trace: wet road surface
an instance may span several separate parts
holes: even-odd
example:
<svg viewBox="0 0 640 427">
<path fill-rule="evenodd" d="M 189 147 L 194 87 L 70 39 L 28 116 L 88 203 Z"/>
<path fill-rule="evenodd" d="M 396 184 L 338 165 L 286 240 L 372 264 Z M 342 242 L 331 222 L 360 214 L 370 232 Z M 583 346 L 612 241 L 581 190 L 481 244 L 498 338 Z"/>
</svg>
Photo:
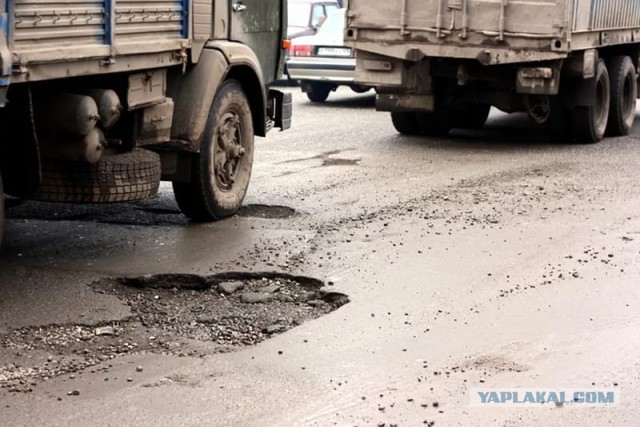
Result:
<svg viewBox="0 0 640 427">
<path fill-rule="evenodd" d="M 630 425 L 640 420 L 640 333 L 640 209 L 638 126 L 630 136 L 587 146 L 552 144 L 522 117 L 494 113 L 484 131 L 456 131 L 447 140 L 398 136 L 387 114 L 374 112 L 372 94 L 357 95 L 343 89 L 323 105 L 311 105 L 302 94 L 295 94 L 295 128 L 258 140 L 251 187 L 240 215 L 214 224 L 191 224 L 179 213 L 167 184 L 153 201 L 104 207 L 55 205 L 29 202 L 11 206 L 0 268 L 0 406 L 6 425 L 318 425 L 436 425 L 539 424 Z M 573 407 L 489 409 L 471 407 L 469 393 L 473 387 L 619 387 L 621 404 L 602 408 Z M 132 285 L 121 278 L 140 278 Z"/>
</svg>

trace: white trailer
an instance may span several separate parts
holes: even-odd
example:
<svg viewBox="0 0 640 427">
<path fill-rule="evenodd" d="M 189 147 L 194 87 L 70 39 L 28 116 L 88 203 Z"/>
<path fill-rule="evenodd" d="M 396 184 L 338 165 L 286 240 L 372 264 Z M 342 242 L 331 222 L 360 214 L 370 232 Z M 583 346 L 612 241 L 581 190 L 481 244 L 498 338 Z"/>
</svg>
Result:
<svg viewBox="0 0 640 427">
<path fill-rule="evenodd" d="M 378 93 L 376 105 L 378 110 L 390 112 L 395 127 L 400 133 L 418 135 L 443 135 L 453 128 L 476 128 L 483 126 L 492 105 L 506 112 L 526 111 L 535 122 L 547 127 L 554 138 L 563 141 L 590 143 L 601 141 L 605 135 L 626 135 L 633 124 L 635 117 L 640 36 L 640 0 L 349 0 L 344 42 L 357 51 L 356 83 L 375 87 Z"/>
</svg>

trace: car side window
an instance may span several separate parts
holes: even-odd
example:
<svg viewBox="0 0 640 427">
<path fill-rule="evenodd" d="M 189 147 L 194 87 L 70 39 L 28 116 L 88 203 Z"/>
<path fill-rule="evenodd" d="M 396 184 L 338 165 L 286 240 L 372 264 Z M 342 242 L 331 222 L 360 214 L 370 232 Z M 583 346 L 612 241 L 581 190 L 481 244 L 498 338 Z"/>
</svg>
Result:
<svg viewBox="0 0 640 427">
<path fill-rule="evenodd" d="M 321 18 L 323 18 L 326 16 L 322 4 L 314 4 L 312 9 L 311 22 L 312 27 L 316 27 L 320 25 L 322 20 Z"/>
<path fill-rule="evenodd" d="M 338 9 L 337 5 L 330 4 L 326 4 L 328 5 L 325 5 L 325 12 L 326 16 L 327 16 L 334 12 L 338 10 Z"/>
</svg>

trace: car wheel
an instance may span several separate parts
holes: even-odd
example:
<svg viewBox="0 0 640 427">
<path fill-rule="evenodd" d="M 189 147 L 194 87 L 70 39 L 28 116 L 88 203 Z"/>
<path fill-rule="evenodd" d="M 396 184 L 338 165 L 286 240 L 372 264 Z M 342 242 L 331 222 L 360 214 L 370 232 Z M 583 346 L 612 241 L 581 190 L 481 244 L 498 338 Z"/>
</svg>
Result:
<svg viewBox="0 0 640 427">
<path fill-rule="evenodd" d="M 394 127 L 399 133 L 413 136 L 421 134 L 420 127 L 419 127 L 416 113 L 412 112 L 391 112 L 391 116 L 392 122 Z"/>
<path fill-rule="evenodd" d="M 323 84 L 312 83 L 310 84 L 307 92 L 307 96 L 309 100 L 313 102 L 320 103 L 325 102 L 329 95 L 332 89 L 331 86 Z"/>
<path fill-rule="evenodd" d="M 350 86 L 353 91 L 357 93 L 364 93 L 368 92 L 371 88 L 366 86 L 355 85 L 351 85 L 353 86 Z"/>
<path fill-rule="evenodd" d="M 254 136 L 251 110 L 245 94 L 239 82 L 235 80 L 228 80 L 223 84 L 215 98 L 208 119 L 200 154 L 194 157 L 191 180 L 187 183 L 173 182 L 174 194 L 179 207 L 186 216 L 196 221 L 211 221 L 227 217 L 235 213 L 241 205 L 249 185 L 253 160 Z"/>
</svg>

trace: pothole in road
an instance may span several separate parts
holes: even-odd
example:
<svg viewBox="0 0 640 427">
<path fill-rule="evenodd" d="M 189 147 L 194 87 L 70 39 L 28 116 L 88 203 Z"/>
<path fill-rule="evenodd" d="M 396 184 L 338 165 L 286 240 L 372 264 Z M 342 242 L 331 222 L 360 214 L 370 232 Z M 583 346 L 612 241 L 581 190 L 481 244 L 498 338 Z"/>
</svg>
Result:
<svg viewBox="0 0 640 427">
<path fill-rule="evenodd" d="M 0 385 L 10 391 L 30 391 L 39 381 L 65 374 L 73 374 L 91 368 L 92 372 L 108 369 L 108 361 L 124 355 L 147 352 L 188 356 L 203 356 L 208 354 L 232 351 L 256 344 L 304 323 L 330 313 L 348 302 L 348 296 L 324 286 L 323 282 L 313 278 L 272 273 L 224 273 L 210 276 L 171 274 L 125 278 L 105 279 L 91 285 L 97 292 L 115 295 L 130 307 L 132 314 L 126 321 L 104 323 L 98 326 L 78 325 L 55 325 L 15 330 L 0 336 Z"/>
<path fill-rule="evenodd" d="M 286 206 L 273 205 L 255 204 L 249 204 L 241 207 L 238 211 L 238 215 L 244 217 L 251 217 L 271 219 L 284 219 L 292 217 L 297 212 L 293 208 Z"/>
</svg>

